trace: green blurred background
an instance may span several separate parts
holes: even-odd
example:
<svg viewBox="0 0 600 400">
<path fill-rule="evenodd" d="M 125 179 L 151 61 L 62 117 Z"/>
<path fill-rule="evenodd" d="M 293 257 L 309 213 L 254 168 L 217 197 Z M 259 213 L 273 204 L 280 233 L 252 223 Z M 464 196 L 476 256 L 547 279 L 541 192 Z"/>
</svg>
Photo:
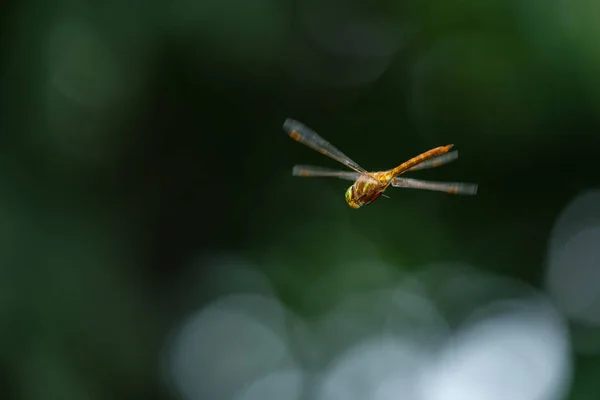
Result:
<svg viewBox="0 0 600 400">
<path fill-rule="evenodd" d="M 279 302 L 301 319 L 316 319 L 346 294 L 379 287 L 390 281 L 388 271 L 352 263 L 388 263 L 394 273 L 415 274 L 425 265 L 442 262 L 465 262 L 481 273 L 511 278 L 546 294 L 549 237 L 559 215 L 572 199 L 599 186 L 600 114 L 600 5 L 586 0 L 518 1 L 374 1 L 176 0 L 171 2 L 59 1 L 4 2 L 0 7 L 0 362 L 2 399 L 161 399 L 182 397 L 165 382 L 161 359 L 166 339 L 188 313 L 212 300 L 222 288 L 207 277 L 210 257 L 223 254 L 243 260 L 265 277 Z M 455 164 L 413 175 L 428 180 L 478 182 L 478 196 L 464 197 L 396 188 L 368 207 L 353 211 L 344 203 L 345 182 L 333 179 L 303 179 L 290 176 L 294 163 L 336 168 L 335 162 L 287 138 L 281 127 L 287 117 L 304 122 L 370 171 L 390 168 L 432 147 L 454 143 L 462 156 Z M 595 399 L 600 391 L 600 359 L 597 352 L 578 353 L 573 346 L 573 379 L 562 399 Z M 231 272 L 218 285 L 249 285 L 245 279 Z M 579 220 L 597 223 L 599 205 L 592 202 L 593 215 L 582 214 Z M 592 253 L 587 263 L 600 269 L 600 253 Z"/>
</svg>

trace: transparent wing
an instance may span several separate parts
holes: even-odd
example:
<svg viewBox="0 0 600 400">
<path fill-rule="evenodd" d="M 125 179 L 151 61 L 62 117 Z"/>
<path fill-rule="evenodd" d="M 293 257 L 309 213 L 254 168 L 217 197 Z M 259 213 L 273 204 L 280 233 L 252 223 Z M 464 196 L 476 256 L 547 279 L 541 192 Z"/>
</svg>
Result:
<svg viewBox="0 0 600 400">
<path fill-rule="evenodd" d="M 336 177 L 341 179 L 355 181 L 361 174 L 356 172 L 346 171 L 339 171 L 320 167 L 300 165 L 297 165 L 293 167 L 292 175 L 296 176 L 305 177 Z"/>
<path fill-rule="evenodd" d="M 413 167 L 405 172 L 409 172 L 426 169 L 438 167 L 450 163 L 458 158 L 458 151 L 453 151 L 437 157 L 423 162 Z"/>
<path fill-rule="evenodd" d="M 297 121 L 292 119 L 286 119 L 283 126 L 284 129 L 291 138 L 345 165 L 351 169 L 357 172 L 368 175 L 368 172 L 335 147 L 309 128 Z"/>
<path fill-rule="evenodd" d="M 426 181 L 414 179 L 395 177 L 392 182 L 392 187 L 411 188 L 445 192 L 450 194 L 469 195 L 474 195 L 477 193 L 478 185 L 469 183 L 445 182 L 440 182 Z"/>
</svg>

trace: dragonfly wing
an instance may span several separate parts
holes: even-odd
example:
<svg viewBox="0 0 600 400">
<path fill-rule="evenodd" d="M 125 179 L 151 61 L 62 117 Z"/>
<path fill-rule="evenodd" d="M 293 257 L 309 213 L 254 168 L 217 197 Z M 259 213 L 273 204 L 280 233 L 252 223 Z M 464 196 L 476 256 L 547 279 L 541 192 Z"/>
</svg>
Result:
<svg viewBox="0 0 600 400">
<path fill-rule="evenodd" d="M 469 195 L 474 195 L 477 193 L 478 185 L 470 183 L 446 182 L 440 182 L 426 181 L 414 179 L 395 177 L 392 182 L 392 187 L 411 188 L 445 192 L 450 194 Z"/>
<path fill-rule="evenodd" d="M 305 177 L 336 177 L 341 179 L 354 181 L 358 179 L 361 174 L 356 172 L 346 171 L 339 171 L 320 167 L 300 165 L 293 166 L 292 175 L 296 176 Z"/>
<path fill-rule="evenodd" d="M 286 119 L 283 126 L 284 129 L 291 138 L 337 161 L 345 165 L 351 169 L 357 172 L 368 175 L 368 172 L 347 156 L 312 130 L 298 121 L 291 119 Z"/>
<path fill-rule="evenodd" d="M 406 172 L 409 172 L 426 169 L 438 167 L 450 163 L 458 158 L 458 151 L 453 151 L 448 153 L 447 153 L 429 160 L 423 162 L 407 170 Z"/>
</svg>

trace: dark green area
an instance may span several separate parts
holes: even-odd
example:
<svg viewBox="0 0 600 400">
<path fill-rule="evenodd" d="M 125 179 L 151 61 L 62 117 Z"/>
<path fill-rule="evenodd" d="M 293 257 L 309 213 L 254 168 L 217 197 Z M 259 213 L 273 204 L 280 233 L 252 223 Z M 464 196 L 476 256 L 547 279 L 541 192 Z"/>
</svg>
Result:
<svg viewBox="0 0 600 400">
<path fill-rule="evenodd" d="M 169 398 L 158 375 L 158 355 L 164 336 L 187 310 L 174 304 L 177 282 L 197 257 L 221 252 L 237 254 L 264 268 L 282 299 L 302 316 L 317 316 L 323 309 L 318 301 L 308 305 L 301 294 L 338 259 L 378 257 L 409 272 L 435 261 L 460 261 L 539 286 L 544 269 L 548 238 L 556 217 L 574 196 L 600 184 L 597 154 L 600 147 L 600 68 L 600 59 L 589 53 L 600 40 L 592 28 L 576 36 L 560 29 L 560 9 L 540 15 L 516 2 L 456 2 L 442 7 L 433 1 L 398 8 L 394 2 L 378 2 L 370 12 L 397 27 L 411 26 L 381 77 L 359 85 L 301 81 L 290 70 L 323 62 L 315 71 L 361 71 L 372 61 L 331 54 L 304 35 L 298 23 L 299 2 L 260 2 L 253 6 L 233 3 L 231 21 L 219 6 L 197 12 L 193 2 L 88 5 L 0 4 L 0 367 L 2 398 L 42 399 L 52 390 L 61 399 L 79 398 L 88 386 L 99 388 L 95 398 Z M 281 128 L 286 117 L 304 122 L 369 170 L 388 169 L 429 148 L 454 142 L 461 155 L 457 163 L 413 175 L 424 179 L 478 182 L 477 197 L 456 197 L 432 192 L 390 189 L 387 195 L 364 209 L 352 210 L 344 203 L 345 181 L 292 178 L 294 163 L 338 167 L 337 163 L 290 140 Z M 90 57 L 66 74 L 91 102 L 83 105 L 56 93 L 51 82 L 55 66 L 48 51 L 52 29 L 66 14 L 78 20 L 99 37 L 80 46 L 90 49 Z M 587 358 L 577 370 L 572 399 L 592 399 L 597 390 L 598 358 Z M 56 54 L 69 47 L 59 41 Z"/>
</svg>

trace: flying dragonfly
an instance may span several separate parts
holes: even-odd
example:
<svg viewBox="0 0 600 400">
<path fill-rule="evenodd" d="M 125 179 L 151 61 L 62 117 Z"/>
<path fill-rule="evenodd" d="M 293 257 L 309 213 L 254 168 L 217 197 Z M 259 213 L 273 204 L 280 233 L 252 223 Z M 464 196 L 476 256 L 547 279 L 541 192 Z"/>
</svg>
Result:
<svg viewBox="0 0 600 400">
<path fill-rule="evenodd" d="M 402 173 L 437 167 L 458 159 L 458 151 L 450 151 L 454 145 L 439 146 L 416 156 L 394 168 L 386 171 L 368 172 L 347 156 L 308 127 L 293 119 L 286 119 L 283 128 L 291 138 L 343 164 L 353 171 L 340 171 L 318 167 L 297 165 L 293 167 L 292 175 L 303 177 L 334 177 L 355 182 L 346 190 L 345 199 L 349 206 L 356 209 L 371 203 L 381 196 L 390 185 L 394 187 L 420 189 L 444 192 L 451 194 L 473 195 L 477 193 L 478 184 L 451 182 L 435 182 L 399 177 Z"/>
</svg>

